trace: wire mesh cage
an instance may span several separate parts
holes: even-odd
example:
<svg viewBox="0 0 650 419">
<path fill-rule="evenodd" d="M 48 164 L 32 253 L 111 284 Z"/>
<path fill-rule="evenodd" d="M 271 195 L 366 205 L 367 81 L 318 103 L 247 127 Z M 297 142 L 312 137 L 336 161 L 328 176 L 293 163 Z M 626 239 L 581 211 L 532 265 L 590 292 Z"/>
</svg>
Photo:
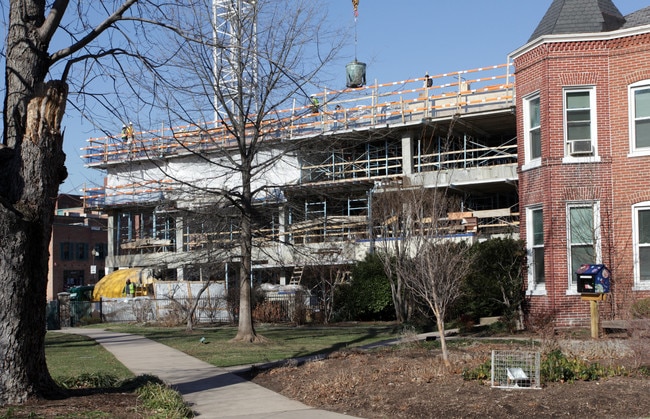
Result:
<svg viewBox="0 0 650 419">
<path fill-rule="evenodd" d="M 541 388 L 540 381 L 540 352 L 510 351 L 496 351 L 492 351 L 491 374 L 491 387 L 497 388 L 536 389 Z"/>
</svg>

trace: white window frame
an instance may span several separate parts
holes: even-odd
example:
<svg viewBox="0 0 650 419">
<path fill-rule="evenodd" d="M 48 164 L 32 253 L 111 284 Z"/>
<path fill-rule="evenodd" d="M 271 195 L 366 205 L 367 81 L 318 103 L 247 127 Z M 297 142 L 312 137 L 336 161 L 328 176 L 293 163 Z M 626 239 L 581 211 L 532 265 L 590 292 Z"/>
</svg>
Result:
<svg viewBox="0 0 650 419">
<path fill-rule="evenodd" d="M 636 106 L 635 95 L 638 90 L 650 90 L 650 80 L 644 80 L 631 84 L 628 88 L 629 136 L 630 152 L 630 156 L 646 156 L 650 155 L 650 146 L 637 148 L 636 143 Z M 649 117 L 643 119 L 650 119 Z"/>
<path fill-rule="evenodd" d="M 535 275 L 534 256 L 534 250 L 541 247 L 546 252 L 545 244 L 544 242 L 540 245 L 534 245 L 534 229 L 533 214 L 537 211 L 541 211 L 543 221 L 543 208 L 540 204 L 526 208 L 526 236 L 527 258 L 527 268 L 528 284 L 527 295 L 546 295 L 546 282 L 539 282 Z M 542 220 L 542 230 L 544 230 L 544 223 Z M 546 271 L 544 273 L 545 278 L 546 280 Z"/>
<path fill-rule="evenodd" d="M 640 239 L 639 234 L 639 222 L 638 215 L 640 211 L 650 211 L 650 201 L 646 201 L 637 204 L 632 207 L 633 240 L 634 282 L 633 290 L 650 290 L 650 280 L 641 281 L 640 253 L 639 251 L 641 246 L 645 247 L 649 247 L 650 243 L 639 244 Z"/>
<path fill-rule="evenodd" d="M 588 262 L 598 264 L 602 264 L 602 255 L 601 246 L 602 242 L 600 216 L 600 202 L 596 201 L 577 201 L 567 203 L 566 210 L 567 255 L 568 281 L 567 294 L 571 295 L 578 294 L 577 287 L 577 282 L 575 276 L 575 270 L 572 264 L 572 250 L 573 246 L 579 246 L 590 245 L 594 247 L 594 260 Z M 586 241 L 577 243 L 572 243 L 571 218 L 571 208 L 592 208 L 592 214 L 593 242 L 590 243 Z"/>
<path fill-rule="evenodd" d="M 530 120 L 531 114 L 531 104 L 536 100 L 539 105 L 541 113 L 541 104 L 539 91 L 523 98 L 524 147 L 524 151 L 525 159 L 523 167 L 522 165 L 522 170 L 526 170 L 541 166 L 541 155 L 538 157 L 531 157 L 533 152 L 531 144 L 531 132 L 535 130 L 539 131 L 541 136 L 541 114 L 539 124 L 539 125 L 535 127 L 531 126 Z M 540 148 L 541 146 L 541 137 L 540 138 Z"/>
<path fill-rule="evenodd" d="M 565 87 L 563 90 L 563 104 L 564 154 L 563 163 L 598 162 L 601 160 L 598 154 L 597 107 L 597 92 L 595 86 L 578 86 L 574 87 Z M 571 93 L 580 93 L 585 92 L 589 93 L 590 129 L 590 138 L 592 149 L 592 153 L 583 155 L 572 155 L 570 152 L 570 141 L 568 138 L 568 120 L 567 95 Z"/>
</svg>

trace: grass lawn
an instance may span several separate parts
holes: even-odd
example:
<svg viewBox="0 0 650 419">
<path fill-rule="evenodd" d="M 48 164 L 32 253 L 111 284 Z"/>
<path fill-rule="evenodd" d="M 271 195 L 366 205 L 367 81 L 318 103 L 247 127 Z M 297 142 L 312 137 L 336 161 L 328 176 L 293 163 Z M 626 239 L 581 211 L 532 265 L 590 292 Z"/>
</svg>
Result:
<svg viewBox="0 0 650 419">
<path fill-rule="evenodd" d="M 378 341 L 392 339 L 398 337 L 401 330 L 399 326 L 391 325 L 357 325 L 342 327 L 282 327 L 260 326 L 256 327 L 256 332 L 266 338 L 269 342 L 258 344 L 228 342 L 238 333 L 236 327 L 226 326 L 203 328 L 197 328 L 192 332 L 186 332 L 184 328 L 169 328 L 115 324 L 106 325 L 95 325 L 95 327 L 104 327 L 112 331 L 137 334 L 174 348 L 218 367 L 224 367 L 248 364 L 255 364 L 331 352 L 342 348 L 367 345 Z"/>
<path fill-rule="evenodd" d="M 45 348 L 47 365 L 51 375 L 56 380 L 69 377 L 75 377 L 86 374 L 98 376 L 109 375 L 121 380 L 134 377 L 132 373 L 118 361 L 113 355 L 92 339 L 79 335 L 47 332 L 45 342 Z"/>
</svg>

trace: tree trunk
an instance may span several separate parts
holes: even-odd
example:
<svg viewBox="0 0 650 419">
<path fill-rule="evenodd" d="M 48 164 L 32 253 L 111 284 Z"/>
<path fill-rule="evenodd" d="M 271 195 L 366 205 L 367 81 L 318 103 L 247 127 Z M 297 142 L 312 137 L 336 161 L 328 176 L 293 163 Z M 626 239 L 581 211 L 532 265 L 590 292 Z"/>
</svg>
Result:
<svg viewBox="0 0 650 419">
<path fill-rule="evenodd" d="M 187 314 L 186 323 L 186 332 L 190 332 L 193 331 L 194 319 L 194 315 L 199 304 L 201 299 L 202 295 L 212 282 L 209 278 L 203 285 L 191 303 L 190 307 Z"/>
<path fill-rule="evenodd" d="M 242 176 L 242 210 L 240 248 L 241 255 L 241 265 L 239 275 L 240 297 L 238 328 L 238 332 L 232 341 L 253 342 L 258 342 L 262 340 L 256 333 L 253 325 L 251 299 L 252 245 L 252 227 L 251 220 L 253 208 L 252 209 L 251 175 L 250 163 L 246 164 L 243 163 Z"/>
<path fill-rule="evenodd" d="M 45 328 L 46 290 L 48 271 L 49 247 L 54 209 L 59 185 L 66 177 L 64 165 L 65 155 L 62 150 L 63 137 L 60 132 L 60 121 L 64 111 L 67 94 L 67 84 L 60 82 L 50 82 L 39 87 L 27 105 L 24 134 L 17 140 L 10 159 L 2 170 L 4 187 L 0 212 L 0 234 L 3 239 L 3 245 L 0 249 L 0 351 L 3 355 L 0 365 L 0 403 L 4 404 L 24 402 L 29 396 L 45 396 L 57 388 L 47 369 L 44 347 Z"/>
<path fill-rule="evenodd" d="M 445 326 L 444 320 L 436 313 L 436 319 L 437 327 L 440 337 L 441 348 L 443 360 L 446 367 L 449 368 L 451 365 L 449 358 L 448 351 L 446 343 Z"/>
<path fill-rule="evenodd" d="M 47 272 L 53 213 L 59 185 L 67 175 L 64 165 L 65 155 L 62 148 L 63 136 L 60 131 L 60 123 L 64 113 L 68 90 L 66 83 L 53 81 L 43 85 L 49 67 L 48 46 L 48 34 L 39 32 L 44 21 L 45 1 L 28 0 L 16 1 L 10 2 L 9 31 L 7 36 L 3 143 L 0 147 L 0 235 L 2 242 L 0 249 L 0 382 L 0 404 L 22 403 L 30 396 L 46 396 L 57 389 L 47 369 L 44 346 Z"/>
</svg>

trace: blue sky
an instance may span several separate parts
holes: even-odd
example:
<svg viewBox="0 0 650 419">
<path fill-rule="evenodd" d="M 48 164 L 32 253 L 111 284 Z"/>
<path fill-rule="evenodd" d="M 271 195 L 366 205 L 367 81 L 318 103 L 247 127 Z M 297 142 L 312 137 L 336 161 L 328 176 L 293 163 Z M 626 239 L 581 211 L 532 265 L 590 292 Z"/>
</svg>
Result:
<svg viewBox="0 0 650 419">
<path fill-rule="evenodd" d="M 360 0 L 357 24 L 357 59 L 367 64 L 367 81 L 383 83 L 424 76 L 425 72 L 435 74 L 505 63 L 510 52 L 525 44 L 553 0 L 401 0 Z M 61 193 L 80 193 L 83 187 L 100 186 L 103 182 L 103 175 L 100 171 L 84 168 L 80 150 L 88 137 L 101 136 L 70 107 L 62 123 L 66 129 L 65 148 L 69 177 L 60 189 Z M 351 0 L 320 0 L 333 20 L 348 28 L 354 28 L 354 18 Z M 613 0 L 624 15 L 650 5 L 650 0 Z M 354 60 L 354 31 L 351 31 L 348 45 L 343 52 L 343 62 L 340 66 L 341 86 L 345 79 L 344 63 Z M 334 84 L 329 88 L 336 89 L 342 87 Z M 335 68 L 329 72 L 336 74 Z"/>
</svg>

